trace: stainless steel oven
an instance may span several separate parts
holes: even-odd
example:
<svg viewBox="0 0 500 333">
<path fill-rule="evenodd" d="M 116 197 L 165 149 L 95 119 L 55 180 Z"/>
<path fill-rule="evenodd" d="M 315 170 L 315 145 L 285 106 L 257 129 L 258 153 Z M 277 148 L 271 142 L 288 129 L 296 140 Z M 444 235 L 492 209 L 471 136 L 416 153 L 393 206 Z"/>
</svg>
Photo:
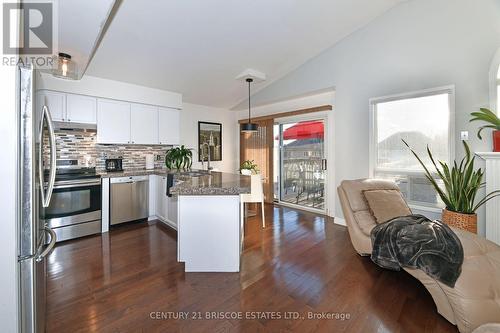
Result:
<svg viewBox="0 0 500 333">
<path fill-rule="evenodd" d="M 87 170 L 71 168 L 72 172 L 65 172 L 61 170 L 56 179 L 51 201 L 48 207 L 44 208 L 42 217 L 50 227 L 56 233 L 58 242 L 85 236 L 101 232 L 101 181 L 100 177 L 96 175 L 94 169 L 92 173 Z"/>
</svg>

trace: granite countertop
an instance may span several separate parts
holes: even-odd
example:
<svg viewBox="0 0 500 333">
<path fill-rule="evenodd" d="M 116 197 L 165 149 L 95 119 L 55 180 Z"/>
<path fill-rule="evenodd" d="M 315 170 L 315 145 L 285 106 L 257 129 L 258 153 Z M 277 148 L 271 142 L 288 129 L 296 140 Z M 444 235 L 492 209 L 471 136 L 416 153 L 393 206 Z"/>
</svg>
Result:
<svg viewBox="0 0 500 333">
<path fill-rule="evenodd" d="M 176 172 L 165 168 L 159 168 L 147 170 L 143 168 L 141 169 L 128 169 L 123 171 L 111 172 L 101 171 L 103 172 L 96 172 L 103 178 L 128 177 L 132 176 L 153 175 L 159 175 L 163 176 L 168 174 L 170 173 L 174 173 Z"/>
<path fill-rule="evenodd" d="M 216 172 L 212 171 L 210 174 L 204 173 L 203 175 L 194 177 L 193 176 L 175 175 L 174 181 L 174 185 L 170 190 L 171 194 L 184 195 L 237 195 L 250 193 L 251 183 L 251 177 L 238 174 Z"/>
<path fill-rule="evenodd" d="M 250 193 L 251 185 L 251 177 L 237 174 L 212 171 L 211 174 L 204 170 L 192 170 L 188 172 L 177 172 L 162 168 L 160 169 L 144 170 L 146 169 L 127 170 L 122 172 L 99 172 L 102 178 L 125 177 L 147 175 L 152 175 L 165 176 L 169 174 L 174 174 L 174 186 L 171 187 L 170 192 L 176 195 L 237 195 Z"/>
</svg>

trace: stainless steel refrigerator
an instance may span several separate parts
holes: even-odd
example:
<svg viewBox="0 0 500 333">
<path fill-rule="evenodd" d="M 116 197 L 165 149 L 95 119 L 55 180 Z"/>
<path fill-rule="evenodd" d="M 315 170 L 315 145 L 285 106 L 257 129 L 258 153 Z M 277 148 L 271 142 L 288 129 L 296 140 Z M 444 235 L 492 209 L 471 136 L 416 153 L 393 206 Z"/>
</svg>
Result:
<svg viewBox="0 0 500 333">
<path fill-rule="evenodd" d="M 18 156 L 19 211 L 18 240 L 19 303 L 21 332 L 44 332 L 45 328 L 47 256 L 55 245 L 56 239 L 55 233 L 43 223 L 40 217 L 43 207 L 49 206 L 55 180 L 56 162 L 56 149 L 54 132 L 49 109 L 44 105 L 38 105 L 35 101 L 35 92 L 36 82 L 33 68 L 28 67 L 19 67 L 17 76 L 18 114 L 19 137 Z"/>
</svg>

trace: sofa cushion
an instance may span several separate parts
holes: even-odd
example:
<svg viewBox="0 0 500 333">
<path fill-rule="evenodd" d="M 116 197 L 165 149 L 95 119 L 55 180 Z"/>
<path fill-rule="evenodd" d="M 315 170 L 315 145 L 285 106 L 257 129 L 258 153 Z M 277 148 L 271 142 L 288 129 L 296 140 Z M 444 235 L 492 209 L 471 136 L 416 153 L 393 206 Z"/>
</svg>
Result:
<svg viewBox="0 0 500 333">
<path fill-rule="evenodd" d="M 398 189 L 397 185 L 393 182 L 388 180 L 370 179 L 366 179 L 364 180 L 346 180 L 342 181 L 341 186 L 345 193 L 352 211 L 355 212 L 363 210 L 368 210 L 369 208 L 364 197 L 362 193 L 363 190 L 388 189 Z"/>
<path fill-rule="evenodd" d="M 362 192 L 368 204 L 370 212 L 375 219 L 376 223 L 380 224 L 388 221 L 396 217 L 411 215 L 411 211 L 404 199 L 400 191 L 391 189 L 385 189 L 383 190 L 365 190 Z"/>
</svg>

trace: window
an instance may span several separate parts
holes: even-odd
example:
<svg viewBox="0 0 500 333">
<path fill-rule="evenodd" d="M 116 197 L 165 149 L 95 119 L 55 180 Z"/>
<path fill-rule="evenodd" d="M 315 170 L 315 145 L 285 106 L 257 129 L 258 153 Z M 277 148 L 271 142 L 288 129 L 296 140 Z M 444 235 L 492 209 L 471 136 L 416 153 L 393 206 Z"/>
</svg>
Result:
<svg viewBox="0 0 500 333">
<path fill-rule="evenodd" d="M 395 180 L 400 187 L 403 194 L 410 205 L 422 207 L 442 207 L 442 202 L 430 183 L 425 177 L 421 166 L 402 141 L 403 138 L 432 170 L 434 169 L 425 149 L 429 145 L 435 159 L 444 162 L 449 162 L 453 155 L 453 111 L 454 87 L 447 87 L 400 95 L 380 98 L 370 100 L 371 112 L 371 176 L 378 178 L 386 178 Z"/>
</svg>

